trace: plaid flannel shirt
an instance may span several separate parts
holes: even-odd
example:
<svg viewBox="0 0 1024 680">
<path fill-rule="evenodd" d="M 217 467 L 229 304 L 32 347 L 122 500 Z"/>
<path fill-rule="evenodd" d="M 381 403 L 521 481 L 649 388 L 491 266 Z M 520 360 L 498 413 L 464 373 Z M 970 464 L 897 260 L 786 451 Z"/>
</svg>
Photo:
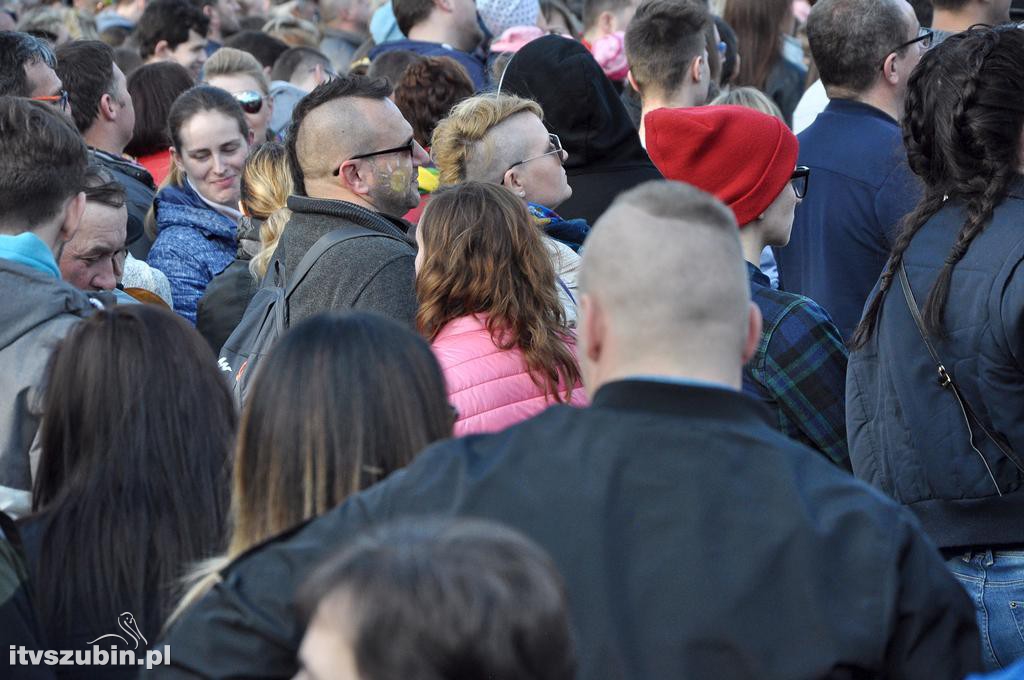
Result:
<svg viewBox="0 0 1024 680">
<path fill-rule="evenodd" d="M 743 382 L 744 392 L 763 401 L 773 413 L 776 427 L 785 434 L 821 452 L 842 468 L 850 470 L 845 417 L 845 385 L 848 353 L 839 331 L 825 310 L 809 298 L 771 288 L 768 277 L 748 261 L 747 265 L 752 297 L 763 315 L 763 332 L 755 353 L 744 369 Z"/>
</svg>

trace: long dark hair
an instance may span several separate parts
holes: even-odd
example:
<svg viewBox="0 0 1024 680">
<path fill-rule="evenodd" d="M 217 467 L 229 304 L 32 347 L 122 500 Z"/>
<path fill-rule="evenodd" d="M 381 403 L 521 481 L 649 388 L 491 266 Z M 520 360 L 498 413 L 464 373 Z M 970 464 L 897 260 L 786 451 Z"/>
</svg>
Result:
<svg viewBox="0 0 1024 680">
<path fill-rule="evenodd" d="M 174 599 L 179 578 L 190 563 L 222 550 L 229 505 L 229 455 L 237 419 L 231 395 L 203 338 L 177 315 L 150 305 L 129 305 L 99 312 L 78 324 L 60 345 L 50 361 L 41 432 L 42 453 L 33 493 L 33 510 L 42 513 L 42 548 L 35 579 L 41 616 L 49 631 L 111 625 L 122 612 L 130 611 L 149 640 L 155 634 Z"/>
<path fill-rule="evenodd" d="M 127 89 L 132 99 L 136 115 L 132 139 L 126 147 L 125 152 L 133 156 L 145 156 L 167 150 L 172 144 L 167 128 L 167 118 L 172 105 L 179 95 L 194 86 L 193 79 L 187 69 L 174 62 L 156 62 L 138 67 L 127 79 Z"/>
<path fill-rule="evenodd" d="M 905 218 L 888 263 L 881 276 L 879 286 L 850 342 L 855 349 L 863 346 L 872 336 L 884 297 L 915 234 L 949 201 L 963 203 L 966 219 L 923 306 L 923 318 L 929 331 L 941 337 L 944 333 L 943 320 L 953 269 L 966 253 L 973 239 L 984 230 L 997 206 L 1005 200 L 1011 182 L 1019 173 L 1021 133 L 1024 122 L 1024 32 L 1015 27 L 975 29 L 951 37 L 925 54 L 909 80 L 902 131 L 911 169 L 922 179 L 926 190 L 916 209 Z"/>
<path fill-rule="evenodd" d="M 732 79 L 733 84 L 741 86 L 750 86 L 763 90 L 769 75 L 776 64 L 782 58 L 783 40 L 783 22 L 792 15 L 792 3 L 788 0 L 729 0 L 726 6 L 723 18 L 733 29 L 738 39 L 742 56 L 738 73 Z"/>
</svg>

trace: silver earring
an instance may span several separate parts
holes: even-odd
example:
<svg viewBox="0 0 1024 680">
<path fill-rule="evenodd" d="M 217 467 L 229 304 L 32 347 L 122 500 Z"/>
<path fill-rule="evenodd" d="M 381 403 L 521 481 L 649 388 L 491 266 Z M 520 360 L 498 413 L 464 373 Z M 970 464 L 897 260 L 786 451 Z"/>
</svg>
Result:
<svg viewBox="0 0 1024 680">
<path fill-rule="evenodd" d="M 525 191 L 520 191 L 519 194 L 520 197 L 525 197 Z"/>
</svg>

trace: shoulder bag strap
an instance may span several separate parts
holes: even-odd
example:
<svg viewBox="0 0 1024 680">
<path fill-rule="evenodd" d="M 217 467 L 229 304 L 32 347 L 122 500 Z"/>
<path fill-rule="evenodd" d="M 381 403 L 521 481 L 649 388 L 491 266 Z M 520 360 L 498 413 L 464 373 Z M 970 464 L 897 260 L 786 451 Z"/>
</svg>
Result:
<svg viewBox="0 0 1024 680">
<path fill-rule="evenodd" d="M 352 225 L 346 225 L 321 236 L 301 259 L 294 273 L 288 275 L 288 282 L 285 294 L 286 299 L 290 298 L 294 291 L 309 273 L 318 260 L 332 247 L 350 239 L 362 237 L 381 237 L 405 243 L 402 239 L 383 233 Z"/>
<path fill-rule="evenodd" d="M 923 341 L 936 367 L 939 385 L 950 390 L 958 402 L 971 438 L 971 447 L 981 458 L 996 489 L 1001 497 L 1002 493 L 986 459 L 974 444 L 974 431 L 970 422 L 976 423 L 983 433 L 1018 470 L 1024 473 L 1024 468 L 1007 446 L 994 435 L 975 414 L 964 398 L 941 360 L 929 336 L 908 279 L 903 261 L 899 263 L 898 276 L 908 307 Z"/>
</svg>

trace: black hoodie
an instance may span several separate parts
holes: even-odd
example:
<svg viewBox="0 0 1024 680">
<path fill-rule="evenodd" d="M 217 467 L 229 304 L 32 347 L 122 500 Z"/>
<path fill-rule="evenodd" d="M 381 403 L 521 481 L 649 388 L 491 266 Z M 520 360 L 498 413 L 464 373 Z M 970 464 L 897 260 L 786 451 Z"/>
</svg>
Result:
<svg viewBox="0 0 1024 680">
<path fill-rule="evenodd" d="M 565 219 L 582 218 L 592 225 L 620 193 L 646 181 L 662 179 L 662 175 L 650 160 L 640 143 L 636 127 L 632 123 L 614 87 L 586 48 L 579 42 L 552 34 L 531 42 L 516 53 L 509 63 L 501 85 L 501 92 L 534 99 L 542 106 L 547 127 L 558 136 L 569 155 L 565 168 L 573 196 L 556 209 Z"/>
</svg>

